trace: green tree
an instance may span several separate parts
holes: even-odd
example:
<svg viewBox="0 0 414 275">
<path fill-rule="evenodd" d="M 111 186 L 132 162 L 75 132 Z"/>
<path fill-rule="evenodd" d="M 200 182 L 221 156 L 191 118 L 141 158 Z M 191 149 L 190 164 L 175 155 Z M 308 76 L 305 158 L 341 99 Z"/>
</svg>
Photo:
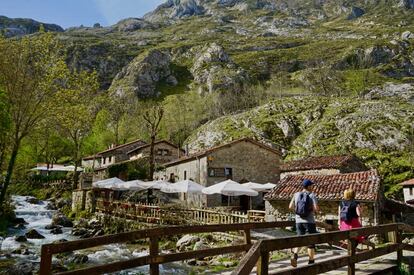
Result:
<svg viewBox="0 0 414 275">
<path fill-rule="evenodd" d="M 3 165 L 5 161 L 7 152 L 9 132 L 11 124 L 10 117 L 9 108 L 6 95 L 3 90 L 0 89 L 0 180 L 2 176 L 3 166 Z"/>
<path fill-rule="evenodd" d="M 81 151 L 86 139 L 92 132 L 94 121 L 99 110 L 99 106 L 97 98 L 97 94 L 99 86 L 96 73 L 89 73 L 85 71 L 72 73 L 66 68 L 64 81 L 64 85 L 56 94 L 57 105 L 54 109 L 55 113 L 53 117 L 55 118 L 58 129 L 62 136 L 66 137 L 72 142 L 73 150 L 73 159 L 76 171 L 81 162 Z M 78 173 L 74 172 L 73 179 L 74 188 L 76 188 L 78 179 Z"/>
<path fill-rule="evenodd" d="M 159 105 L 153 105 L 145 110 L 142 114 L 142 117 L 145 122 L 145 125 L 150 135 L 150 151 L 149 174 L 149 179 L 152 180 L 155 169 L 155 157 L 154 150 L 155 142 L 159 133 L 160 129 L 160 124 L 162 119 L 164 115 L 164 110 L 163 106 Z"/>
<path fill-rule="evenodd" d="M 60 83 L 56 80 L 60 78 L 62 69 L 66 66 L 63 58 L 61 54 L 61 48 L 57 40 L 49 33 L 42 33 L 37 36 L 24 37 L 20 39 L 14 39 L 10 40 L 0 37 L 0 86 L 4 89 L 11 119 L 10 140 L 10 154 L 2 190 L 0 196 L 0 205 L 3 203 L 12 175 L 16 160 L 22 140 L 29 135 L 38 124 L 50 111 L 50 102 Z"/>
<path fill-rule="evenodd" d="M 323 66 L 318 68 L 312 69 L 308 69 L 304 72 L 303 77 L 303 82 L 306 88 L 310 90 L 311 92 L 319 95 L 328 96 L 342 96 L 344 88 L 340 86 L 345 82 L 343 76 L 340 72 L 333 69 L 327 66 Z"/>
</svg>

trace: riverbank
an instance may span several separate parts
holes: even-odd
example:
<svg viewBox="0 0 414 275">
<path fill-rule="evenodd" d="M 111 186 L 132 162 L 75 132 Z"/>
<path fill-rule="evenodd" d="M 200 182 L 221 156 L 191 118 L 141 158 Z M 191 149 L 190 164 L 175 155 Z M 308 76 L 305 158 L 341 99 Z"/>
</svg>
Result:
<svg viewBox="0 0 414 275">
<path fill-rule="evenodd" d="M 39 268 L 40 258 L 40 248 L 43 243 L 60 242 L 78 239 L 85 236 L 81 235 L 75 236 L 77 231 L 82 230 L 87 223 L 91 230 L 102 231 L 98 234 L 103 234 L 102 230 L 107 231 L 99 219 L 80 219 L 74 221 L 74 226 L 53 226 L 53 218 L 59 211 L 54 209 L 50 209 L 51 201 L 44 201 L 28 196 L 12 196 L 16 217 L 21 223 L 8 229 L 8 235 L 0 240 L 0 274 L 35 274 Z M 110 245 L 58 255 L 52 259 L 54 271 L 61 271 L 77 269 L 81 267 L 91 266 L 109 262 L 130 259 L 148 254 L 148 245 L 145 241 L 132 241 L 128 243 Z M 219 274 L 223 271 L 228 270 L 238 264 L 239 256 L 226 256 L 213 257 L 161 265 L 160 270 L 162 274 Z M 160 243 L 160 250 L 164 253 L 193 250 L 210 247 L 224 246 L 238 241 L 238 235 L 231 236 L 208 234 L 197 234 L 163 239 Z M 117 274 L 147 274 L 149 267 L 145 266 L 121 272 Z M 38 236 L 27 235 L 34 230 L 38 232 Z"/>
</svg>

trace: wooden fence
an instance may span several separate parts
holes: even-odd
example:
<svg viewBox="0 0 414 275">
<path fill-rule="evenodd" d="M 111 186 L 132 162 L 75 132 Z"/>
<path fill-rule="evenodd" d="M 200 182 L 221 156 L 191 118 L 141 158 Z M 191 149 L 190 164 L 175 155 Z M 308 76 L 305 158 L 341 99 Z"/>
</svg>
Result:
<svg viewBox="0 0 414 275">
<path fill-rule="evenodd" d="M 48 244 L 42 245 L 41 254 L 40 275 L 51 275 L 52 256 L 55 254 L 90 248 L 109 244 L 130 242 L 139 239 L 149 239 L 149 255 L 121 261 L 70 271 L 58 273 L 63 275 L 76 274 L 87 274 L 85 275 L 108 273 L 146 265 L 150 265 L 150 274 L 155 275 L 159 274 L 159 265 L 165 263 L 225 254 L 245 252 L 251 248 L 251 230 L 265 228 L 283 228 L 295 225 L 293 221 L 282 221 L 278 222 L 246 223 L 184 226 L 175 226 L 155 228 L 123 233 L 67 242 L 56 244 Z M 243 231 L 245 242 L 242 244 L 191 251 L 167 254 L 161 254 L 159 250 L 159 242 L 160 238 L 178 235 L 214 232 L 233 232 L 236 231 Z M 322 223 L 317 223 L 319 227 L 329 230 L 332 226 Z"/>
<path fill-rule="evenodd" d="M 414 228 L 403 224 L 387 224 L 378 226 L 355 229 L 347 231 L 339 231 L 302 236 L 288 237 L 269 240 L 261 240 L 255 243 L 245 255 L 237 268 L 232 273 L 232 275 L 249 275 L 256 264 L 257 266 L 257 274 L 264 275 L 268 275 L 269 259 L 269 253 L 272 251 L 323 243 L 330 243 L 342 240 L 348 240 L 348 255 L 339 257 L 309 265 L 284 270 L 271 274 L 317 274 L 326 272 L 337 269 L 341 267 L 348 266 L 348 274 L 355 274 L 355 264 L 359 262 L 374 258 L 397 251 L 397 265 L 401 264 L 403 250 L 407 250 L 414 251 L 414 246 L 406 244 L 402 244 L 402 240 L 401 236 L 403 231 L 408 232 L 414 232 Z M 356 244 L 355 237 L 363 235 L 384 234 L 392 231 L 395 235 L 395 242 L 382 247 L 360 253 L 356 253 Z"/>
<path fill-rule="evenodd" d="M 249 210 L 246 215 L 242 211 L 222 212 L 216 210 L 188 208 L 176 208 L 165 206 L 158 206 L 154 204 L 146 204 L 140 203 L 138 204 L 115 201 L 108 201 L 101 199 L 96 199 L 96 211 L 98 212 L 133 220 L 144 221 L 142 222 L 174 225 L 181 224 L 215 224 L 219 223 L 224 224 L 255 222 L 264 222 L 265 211 Z"/>
</svg>

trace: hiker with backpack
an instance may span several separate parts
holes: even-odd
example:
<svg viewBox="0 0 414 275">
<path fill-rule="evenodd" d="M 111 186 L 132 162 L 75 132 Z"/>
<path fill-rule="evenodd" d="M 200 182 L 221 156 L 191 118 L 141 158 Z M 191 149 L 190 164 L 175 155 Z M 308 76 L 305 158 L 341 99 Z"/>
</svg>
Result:
<svg viewBox="0 0 414 275">
<path fill-rule="evenodd" d="M 295 210 L 295 221 L 296 225 L 297 235 L 301 235 L 318 233 L 316 229 L 316 225 L 315 218 L 314 214 L 319 211 L 316 195 L 312 192 L 314 183 L 308 179 L 304 179 L 302 183 L 303 187 L 302 191 L 295 193 L 289 205 L 289 209 Z M 315 261 L 315 245 L 309 245 L 308 248 L 308 252 L 309 260 L 308 264 L 313 264 Z M 294 248 L 293 253 L 291 257 L 291 265 L 295 268 L 297 265 L 298 254 L 299 248 Z"/>
<path fill-rule="evenodd" d="M 362 210 L 359 202 L 355 200 L 355 191 L 351 189 L 344 190 L 344 200 L 341 201 L 338 210 L 338 226 L 341 231 L 353 229 L 362 227 L 362 219 L 361 221 Z M 375 245 L 369 241 L 363 236 L 359 236 L 355 239 L 359 242 L 357 243 L 362 243 L 375 248 Z"/>
</svg>

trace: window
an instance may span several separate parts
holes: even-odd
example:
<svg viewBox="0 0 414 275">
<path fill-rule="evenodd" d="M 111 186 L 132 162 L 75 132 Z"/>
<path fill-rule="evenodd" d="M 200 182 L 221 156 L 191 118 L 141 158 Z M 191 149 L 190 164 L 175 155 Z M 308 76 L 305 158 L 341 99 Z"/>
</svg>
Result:
<svg viewBox="0 0 414 275">
<path fill-rule="evenodd" d="M 184 174 L 183 179 L 186 180 L 187 178 L 187 171 L 184 171 Z"/>
<path fill-rule="evenodd" d="M 173 183 L 175 182 L 175 177 L 173 172 L 172 174 L 171 172 L 169 181 Z"/>
<path fill-rule="evenodd" d="M 158 149 L 157 151 L 157 155 L 163 155 L 163 149 Z"/>
<path fill-rule="evenodd" d="M 103 164 L 107 163 L 106 162 L 106 157 L 101 158 L 103 159 Z"/>
<path fill-rule="evenodd" d="M 162 151 L 162 155 L 165 156 L 169 155 L 169 150 L 167 149 L 165 149 Z"/>
<path fill-rule="evenodd" d="M 111 163 L 112 161 L 112 156 L 110 156 L 108 162 Z"/>
<path fill-rule="evenodd" d="M 232 168 L 224 168 L 225 177 L 228 179 L 232 179 Z"/>
<path fill-rule="evenodd" d="M 410 196 L 414 195 L 413 194 L 413 190 L 414 188 L 412 187 L 409 188 L 410 192 Z"/>
<path fill-rule="evenodd" d="M 225 177 L 225 169 L 223 168 L 209 168 L 208 173 L 209 177 Z"/>
</svg>

